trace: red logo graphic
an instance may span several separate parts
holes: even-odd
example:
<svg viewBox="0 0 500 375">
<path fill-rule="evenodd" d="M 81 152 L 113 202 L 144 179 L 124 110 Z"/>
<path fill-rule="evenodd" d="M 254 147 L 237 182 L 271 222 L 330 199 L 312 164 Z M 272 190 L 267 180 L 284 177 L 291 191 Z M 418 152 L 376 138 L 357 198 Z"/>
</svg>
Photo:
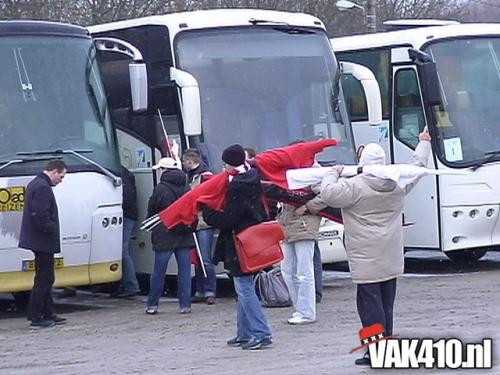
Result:
<svg viewBox="0 0 500 375">
<path fill-rule="evenodd" d="M 359 332 L 361 342 L 361 346 L 352 349 L 351 352 L 352 353 L 369 345 L 377 342 L 391 338 L 394 338 L 398 336 L 387 336 L 382 325 L 379 323 L 370 326 L 362 328 Z"/>
</svg>

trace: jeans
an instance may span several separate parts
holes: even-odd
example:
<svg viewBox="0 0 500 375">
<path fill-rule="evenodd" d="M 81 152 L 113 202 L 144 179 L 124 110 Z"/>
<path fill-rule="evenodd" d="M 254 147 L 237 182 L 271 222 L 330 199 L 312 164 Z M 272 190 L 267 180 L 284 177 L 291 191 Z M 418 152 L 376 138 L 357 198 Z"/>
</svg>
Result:
<svg viewBox="0 0 500 375">
<path fill-rule="evenodd" d="M 265 338 L 271 338 L 272 334 L 265 314 L 255 291 L 253 276 L 252 275 L 234 276 L 234 284 L 238 299 L 237 302 L 237 310 L 236 314 L 237 318 L 237 338 L 241 340 L 248 340 L 255 338 L 259 340 Z"/>
<path fill-rule="evenodd" d="M 204 276 L 201 266 L 195 268 L 196 286 L 196 295 L 202 297 L 215 297 L 216 293 L 216 278 L 215 267 L 212 261 L 212 247 L 215 229 L 211 228 L 201 230 L 196 233 L 204 266 L 206 271 L 207 277 Z"/>
<path fill-rule="evenodd" d="M 357 284 L 357 307 L 361 322 L 363 327 L 368 327 L 374 324 L 381 323 L 387 335 L 391 335 L 393 331 L 393 310 L 396 291 L 396 278 L 390 280 L 382 282 L 361 284 Z"/>
<path fill-rule="evenodd" d="M 322 300 L 323 291 L 322 276 L 322 265 L 321 254 L 319 246 L 317 241 L 315 241 L 314 248 L 313 264 L 314 268 L 315 289 L 316 301 L 319 302 Z"/>
<path fill-rule="evenodd" d="M 124 217 L 123 220 L 123 234 L 122 257 L 122 274 L 121 287 L 125 292 L 136 293 L 140 291 L 139 285 L 136 276 L 135 269 L 132 257 L 130 253 L 132 232 L 136 222 L 135 220 Z"/>
<path fill-rule="evenodd" d="M 290 294 L 295 310 L 294 316 L 296 315 L 306 319 L 312 320 L 316 320 L 315 291 L 315 285 L 313 265 L 314 245 L 315 240 L 302 240 L 290 243 L 284 243 L 284 259 L 281 265 L 282 274 Z"/>
<path fill-rule="evenodd" d="M 150 280 L 150 289 L 147 304 L 148 308 L 158 308 L 160 296 L 163 294 L 165 275 L 169 260 L 173 253 L 175 253 L 178 269 L 177 279 L 178 285 L 178 296 L 180 308 L 191 308 L 191 267 L 190 248 L 176 249 L 175 251 L 169 250 L 160 251 L 160 250 L 155 251 L 155 255 L 154 270 Z"/>
<path fill-rule="evenodd" d="M 54 253 L 34 252 L 35 256 L 35 271 L 34 284 L 32 289 L 28 307 L 28 319 L 34 321 L 39 321 L 45 319 L 52 319 L 55 315 L 53 306 L 52 289 L 55 280 L 54 261 Z"/>
</svg>

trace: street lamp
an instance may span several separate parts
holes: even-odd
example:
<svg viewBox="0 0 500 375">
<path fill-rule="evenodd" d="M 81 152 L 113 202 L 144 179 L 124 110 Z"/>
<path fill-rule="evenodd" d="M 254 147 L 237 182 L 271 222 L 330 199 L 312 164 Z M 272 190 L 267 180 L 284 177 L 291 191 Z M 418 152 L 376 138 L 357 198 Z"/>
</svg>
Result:
<svg viewBox="0 0 500 375">
<path fill-rule="evenodd" d="M 347 0 L 339 0 L 336 2 L 336 6 L 340 11 L 344 11 L 349 10 L 355 8 L 361 9 L 362 10 L 364 15 L 365 15 L 365 9 L 364 7 Z"/>
<path fill-rule="evenodd" d="M 368 32 L 376 32 L 376 19 L 375 4 L 375 0 L 367 0 L 366 8 L 360 5 L 348 0 L 338 0 L 336 3 L 336 7 L 341 11 L 346 11 L 355 8 L 362 9 L 365 20 L 366 26 Z"/>
</svg>

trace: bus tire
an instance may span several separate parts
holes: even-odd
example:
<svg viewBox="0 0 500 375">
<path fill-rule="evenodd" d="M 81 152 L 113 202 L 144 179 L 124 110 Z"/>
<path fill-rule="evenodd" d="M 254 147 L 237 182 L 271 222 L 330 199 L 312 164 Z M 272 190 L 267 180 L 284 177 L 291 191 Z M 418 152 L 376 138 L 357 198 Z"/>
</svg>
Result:
<svg viewBox="0 0 500 375">
<path fill-rule="evenodd" d="M 481 258 L 486 254 L 487 250 L 479 249 L 474 249 L 470 250 L 449 251 L 444 254 L 448 255 L 446 256 L 455 262 L 462 263 L 473 263 L 477 261 Z"/>
<path fill-rule="evenodd" d="M 12 293 L 14 299 L 14 303 L 17 310 L 22 311 L 26 310 L 27 307 L 29 302 L 31 292 L 30 291 L 27 291 L 23 292 L 16 292 Z"/>
</svg>

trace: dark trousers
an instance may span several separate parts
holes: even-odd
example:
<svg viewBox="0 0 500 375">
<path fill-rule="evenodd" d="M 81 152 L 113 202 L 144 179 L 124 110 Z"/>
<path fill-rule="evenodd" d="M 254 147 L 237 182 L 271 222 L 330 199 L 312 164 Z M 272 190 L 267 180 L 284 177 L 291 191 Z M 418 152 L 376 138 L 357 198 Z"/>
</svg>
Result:
<svg viewBox="0 0 500 375">
<path fill-rule="evenodd" d="M 45 319 L 50 319 L 55 315 L 53 307 L 52 292 L 52 287 L 55 281 L 54 262 L 54 253 L 34 252 L 35 256 L 35 272 L 34 285 L 31 294 L 28 309 L 28 319 L 34 321 L 39 321 Z"/>
<path fill-rule="evenodd" d="M 315 283 L 315 287 L 316 301 L 319 302 L 321 301 L 323 293 L 322 276 L 322 263 L 320 249 L 317 241 L 315 241 L 314 250 L 313 261 L 314 273 Z"/>
<path fill-rule="evenodd" d="M 357 307 L 359 316 L 363 327 L 368 327 L 374 324 L 378 323 L 382 324 L 387 335 L 391 335 L 393 330 L 393 310 L 396 291 L 396 278 L 387 281 L 375 283 L 357 284 Z"/>
</svg>

